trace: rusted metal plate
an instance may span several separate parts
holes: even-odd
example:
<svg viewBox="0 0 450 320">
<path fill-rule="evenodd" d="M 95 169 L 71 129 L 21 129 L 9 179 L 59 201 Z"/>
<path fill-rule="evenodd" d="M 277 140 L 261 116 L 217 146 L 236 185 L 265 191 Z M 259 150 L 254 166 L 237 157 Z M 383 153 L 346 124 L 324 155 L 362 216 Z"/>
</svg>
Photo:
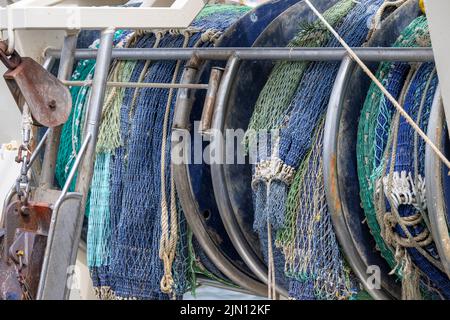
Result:
<svg viewBox="0 0 450 320">
<path fill-rule="evenodd" d="M 9 249 L 9 254 L 7 258 L 0 261 L 0 299 L 5 300 L 34 299 L 36 297 L 40 274 L 47 240 L 47 236 L 35 232 L 27 231 L 23 229 L 16 229 L 16 236 L 12 245 Z"/>
<path fill-rule="evenodd" d="M 21 213 L 23 209 L 20 201 L 15 201 L 10 204 L 5 212 L 6 246 L 8 249 L 11 245 L 16 233 L 16 229 L 21 228 L 30 231 L 35 231 L 46 235 L 48 232 L 52 211 L 48 203 L 40 203 L 30 202 L 24 210 L 26 214 Z"/>
<path fill-rule="evenodd" d="M 36 124 L 48 127 L 56 127 L 66 122 L 70 114 L 72 102 L 70 93 L 67 87 L 62 84 L 59 80 L 46 70 L 38 63 L 31 58 L 23 57 L 19 65 L 15 68 L 6 72 L 4 75 L 5 80 L 14 98 L 21 110 L 25 102 L 26 103 Z"/>
<path fill-rule="evenodd" d="M 5 222 L 4 257 L 8 256 L 8 251 L 17 237 L 17 230 L 21 230 L 39 233 L 43 235 L 47 235 L 51 217 L 52 211 L 49 204 L 45 203 L 35 203 L 31 202 L 25 209 L 19 201 L 13 201 L 7 208 L 5 215 Z M 26 214 L 22 213 L 23 210 Z"/>
<path fill-rule="evenodd" d="M 3 254 L 0 264 L 0 299 L 28 299 L 36 297 L 47 241 L 47 237 L 52 211 L 48 203 L 36 202 L 30 202 L 25 206 L 19 201 L 14 201 L 6 209 L 4 236 L 0 238 L 2 240 Z"/>
</svg>

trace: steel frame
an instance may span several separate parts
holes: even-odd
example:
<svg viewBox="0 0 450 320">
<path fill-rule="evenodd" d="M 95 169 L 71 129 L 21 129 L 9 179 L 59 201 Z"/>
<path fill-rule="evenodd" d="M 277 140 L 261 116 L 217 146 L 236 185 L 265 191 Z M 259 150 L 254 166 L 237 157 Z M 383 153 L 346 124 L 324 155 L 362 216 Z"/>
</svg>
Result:
<svg viewBox="0 0 450 320">
<path fill-rule="evenodd" d="M 194 49 L 112 49 L 113 28 L 106 28 L 102 33 L 99 50 L 75 50 L 76 36 L 67 35 L 63 51 L 50 49 L 46 53 L 47 59 L 60 58 L 62 67 L 59 73 L 59 78 L 64 81 L 69 77 L 74 59 L 97 59 L 97 65 L 92 86 L 91 99 L 89 103 L 88 125 L 85 129 L 83 146 L 78 155 L 76 163 L 63 190 L 53 208 L 52 226 L 49 233 L 49 243 L 57 240 L 53 238 L 54 228 L 61 203 L 72 196 L 67 190 L 77 171 L 76 193 L 82 197 L 81 205 L 77 220 L 77 235 L 74 240 L 70 261 L 66 261 L 68 267 L 75 262 L 83 218 L 86 198 L 93 174 L 94 155 L 104 96 L 107 85 L 107 76 L 111 59 L 150 60 L 227 60 L 228 69 L 232 61 L 249 60 L 327 61 L 339 61 L 348 56 L 342 48 L 232 48 L 224 49 L 216 48 Z M 178 189 L 183 191 L 180 195 L 181 200 L 186 207 L 185 212 L 188 221 L 209 257 L 215 262 L 221 271 L 240 286 L 263 296 L 266 289 L 264 285 L 241 272 L 214 247 L 210 246 L 211 242 L 199 218 L 198 208 L 191 206 L 194 202 L 188 171 L 186 166 L 175 166 L 174 171 Z M 433 61 L 432 49 L 354 48 L 359 56 L 366 61 Z M 44 161 L 42 166 L 41 183 L 49 187 L 53 187 L 54 166 L 59 142 L 60 130 L 51 129 L 46 135 Z M 177 105 L 184 105 L 190 113 L 189 105 L 192 90 L 207 88 L 191 86 L 196 72 L 194 69 L 187 67 L 179 88 Z M 51 288 L 46 287 L 47 279 L 53 275 L 49 273 L 48 251 L 46 252 L 39 290 L 38 298 L 44 299 Z M 175 113 L 173 132 L 187 130 L 188 112 L 182 114 Z M 218 92 L 218 97 L 215 107 L 223 103 L 227 92 L 226 87 L 233 78 L 224 76 Z M 257 268 L 250 268 L 258 272 L 260 277 L 264 277 L 264 271 Z M 43 149 L 44 141 L 40 141 L 38 151 Z M 215 127 L 219 124 L 221 118 L 217 118 Z M 65 294 L 62 298 L 68 298 L 67 289 Z M 65 286 L 66 280 L 59 284 Z M 283 290 L 279 289 L 282 294 L 286 294 Z M 161 84 L 160 87 L 170 87 Z"/>
<path fill-rule="evenodd" d="M 444 165 L 429 146 L 426 147 L 425 166 L 426 191 L 431 231 L 445 272 L 450 278 L 450 238 L 447 217 L 447 204 L 444 197 L 445 193 L 445 189 L 443 185 L 444 173 Z M 445 122 L 446 117 L 441 94 L 442 86 L 438 85 L 441 87 L 437 89 L 429 119 L 428 134 L 434 143 L 442 150 L 445 144 L 444 138 Z"/>
<path fill-rule="evenodd" d="M 237 57 L 241 60 L 262 60 L 309 61 L 341 61 L 347 54 L 344 48 L 307 48 L 254 47 L 250 48 L 139 48 L 130 48 L 112 49 L 112 59 L 127 60 L 188 60 L 192 57 L 196 57 L 203 60 L 228 60 L 233 57 Z M 373 62 L 388 61 L 421 62 L 425 62 L 434 61 L 433 52 L 431 48 L 390 48 L 368 47 L 362 47 L 358 48 L 352 48 L 363 61 Z M 92 49 L 79 49 L 74 52 L 75 59 L 95 59 L 98 50 Z M 45 52 L 45 56 L 58 58 L 62 55 L 60 50 L 50 48 Z"/>
</svg>

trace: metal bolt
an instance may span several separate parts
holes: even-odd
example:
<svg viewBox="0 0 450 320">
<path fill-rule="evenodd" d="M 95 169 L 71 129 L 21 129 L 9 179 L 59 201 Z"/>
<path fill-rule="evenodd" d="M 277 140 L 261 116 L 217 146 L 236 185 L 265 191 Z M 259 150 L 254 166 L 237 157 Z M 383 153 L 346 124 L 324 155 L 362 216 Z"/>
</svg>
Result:
<svg viewBox="0 0 450 320">
<path fill-rule="evenodd" d="M 30 208 L 29 210 L 28 206 L 22 206 L 21 209 L 21 213 L 26 216 L 29 216 L 30 214 Z"/>
<path fill-rule="evenodd" d="M 49 108 L 51 109 L 55 109 L 56 107 L 56 102 L 55 100 L 51 100 L 48 105 Z"/>
</svg>

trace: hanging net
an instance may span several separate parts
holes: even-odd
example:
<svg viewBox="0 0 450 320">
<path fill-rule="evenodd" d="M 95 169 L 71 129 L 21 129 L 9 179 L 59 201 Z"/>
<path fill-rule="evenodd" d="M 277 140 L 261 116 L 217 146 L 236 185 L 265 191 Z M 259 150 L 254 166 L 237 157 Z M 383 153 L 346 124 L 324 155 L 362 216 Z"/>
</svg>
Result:
<svg viewBox="0 0 450 320">
<path fill-rule="evenodd" d="M 97 296 L 102 299 L 160 299 L 177 298 L 190 289 L 195 289 L 195 260 L 187 225 L 178 202 L 170 165 L 170 131 L 177 90 L 150 88 L 145 89 L 108 87 L 102 113 L 92 182 L 86 210 L 89 214 L 88 243 L 88 264 Z M 123 31 L 116 32 L 114 42 L 116 47 L 144 48 L 161 47 L 192 47 L 213 45 L 223 31 L 250 9 L 246 7 L 225 5 L 211 6 L 207 5 L 186 31 L 182 30 L 131 33 Z M 90 86 L 70 88 L 74 103 L 70 117 L 63 129 L 56 171 L 57 182 L 62 186 L 66 180 L 82 142 L 82 130 L 86 115 L 86 107 L 89 100 Z M 113 61 L 108 80 L 120 82 L 149 82 L 170 83 L 179 81 L 183 68 L 182 61 L 119 61 Z M 71 80 L 91 80 L 95 67 L 95 60 L 79 61 Z M 95 41 L 91 47 L 98 47 L 99 42 Z"/>
<path fill-rule="evenodd" d="M 289 231 L 293 233 L 294 240 L 287 241 L 280 236 L 278 240 L 278 245 L 284 244 L 284 253 L 286 257 L 286 273 L 290 279 L 290 297 L 301 300 L 309 300 L 322 299 L 327 300 L 352 298 L 359 290 L 356 283 L 352 277 L 349 269 L 343 260 L 332 225 L 330 213 L 327 207 L 324 187 L 322 154 L 323 150 L 323 141 L 324 121 L 322 120 L 317 129 L 313 141 L 313 148 L 306 157 L 296 175 L 290 191 L 290 195 L 288 199 L 287 210 L 295 214 L 294 224 Z"/>
<path fill-rule="evenodd" d="M 290 283 L 290 294 L 292 298 L 303 299 L 338 299 L 351 298 L 358 288 L 345 265 L 333 230 L 329 213 L 326 205 L 322 167 L 322 143 L 317 141 L 323 134 L 323 127 L 319 126 L 326 110 L 334 79 L 339 67 L 339 63 L 318 62 L 306 64 L 296 64 L 295 74 L 300 78 L 296 81 L 288 80 L 293 88 L 288 94 L 284 87 L 277 87 L 279 91 L 270 98 L 277 102 L 286 95 L 288 103 L 270 112 L 271 106 L 266 104 L 260 95 L 251 123 L 255 128 L 270 129 L 280 129 L 280 135 L 269 142 L 263 140 L 263 150 L 269 157 L 259 152 L 252 185 L 255 193 L 255 220 L 254 227 L 260 237 L 264 252 L 268 252 L 268 227 L 271 227 L 278 249 L 274 253 L 277 282 L 286 273 Z M 350 46 L 362 46 L 367 37 L 372 18 L 383 1 L 358 1 L 358 3 L 342 1 L 327 11 L 329 15 L 337 14 L 334 18 L 326 17 L 328 21 L 333 22 L 338 32 Z M 328 47 L 340 47 L 338 40 L 329 36 L 325 28 L 318 22 L 319 30 L 310 30 L 313 39 L 324 40 L 322 44 Z M 272 80 L 272 77 L 283 77 L 282 71 L 286 73 L 289 80 L 292 74 L 277 66 L 265 86 L 275 86 L 281 80 Z M 271 92 L 272 88 L 264 88 L 261 95 Z M 266 123 L 263 109 L 270 113 Z M 289 65 L 285 64 L 285 70 L 290 70 Z M 256 142 L 261 145 L 261 138 Z M 262 112 L 256 113 L 259 108 Z"/>
<path fill-rule="evenodd" d="M 247 148 L 249 144 L 254 143 L 257 134 L 263 131 L 269 132 L 273 129 L 278 129 L 286 116 L 287 110 L 298 87 L 300 81 L 310 62 L 298 62 L 280 61 L 274 67 L 256 102 L 252 116 L 246 133 L 244 142 Z M 330 39 L 331 35 L 320 22 L 316 21 L 309 24 L 300 24 L 298 34 L 288 43 L 287 47 L 321 47 Z M 338 25 L 353 5 L 352 0 L 346 0 L 339 2 L 328 10 L 324 12 L 324 17 L 333 25 Z"/>
<path fill-rule="evenodd" d="M 61 139 L 58 151 L 55 171 L 56 181 L 60 187 L 63 187 L 67 179 L 83 141 L 82 130 L 86 114 L 87 104 L 89 100 L 90 90 L 90 86 L 70 87 L 73 104 L 71 112 L 67 121 L 62 128 Z M 75 70 L 71 78 L 72 81 L 88 80 L 92 80 L 95 69 L 95 60 L 82 60 L 77 63 Z M 128 33 L 120 30 L 114 34 L 114 45 L 119 45 Z M 76 175 L 71 184 L 69 190 L 74 191 L 76 180 Z M 94 49 L 98 48 L 99 40 L 97 40 L 89 47 Z M 85 207 L 89 208 L 89 204 Z"/>
<path fill-rule="evenodd" d="M 109 269 L 110 263 L 111 235 L 110 196 L 111 188 L 110 184 L 111 164 L 112 158 L 115 150 L 120 146 L 119 115 L 124 92 L 124 88 L 112 87 L 107 89 L 105 101 L 102 112 L 102 121 L 99 130 L 99 135 L 96 150 L 96 157 L 91 187 L 88 227 L 87 248 L 87 261 L 96 294 L 100 299 L 109 299 L 113 297 L 110 287 Z M 108 79 L 112 81 L 125 82 L 129 81 L 133 69 L 136 64 L 136 61 L 115 61 L 113 65 Z M 130 34 L 124 43 L 125 46 L 129 46 L 134 45 L 137 39 L 137 34 Z"/>
<path fill-rule="evenodd" d="M 361 118 L 358 125 L 357 157 L 358 163 L 358 174 L 360 185 L 360 192 L 362 203 L 367 219 L 367 223 L 371 230 L 381 254 L 393 268 L 396 263 L 392 251 L 387 247 L 381 236 L 381 231 L 377 220 L 373 203 L 373 198 L 374 190 L 371 178 L 374 169 L 380 165 L 375 162 L 375 153 L 376 149 L 383 150 L 374 143 L 375 137 L 374 123 L 375 125 L 378 114 L 378 106 L 383 97 L 382 93 L 376 85 L 372 84 L 369 89 L 365 103 L 361 112 Z M 419 17 L 412 22 L 402 33 L 402 34 L 393 46 L 396 47 L 410 47 L 416 45 L 416 38 L 423 38 L 428 35 L 426 17 Z M 387 85 L 387 77 L 390 71 L 391 63 L 382 63 L 379 68 L 376 75 L 383 85 Z M 383 153 L 378 150 L 378 154 Z"/>
<path fill-rule="evenodd" d="M 135 299 L 164 299 L 178 297 L 186 291 L 192 281 L 187 279 L 189 256 L 186 236 L 187 230 L 176 200 L 176 193 L 170 167 L 170 136 L 166 132 L 171 127 L 172 115 L 175 103 L 176 91 L 154 88 L 147 88 L 139 90 L 125 90 L 123 107 L 120 112 L 122 145 L 115 153 L 111 179 L 111 209 L 112 221 L 116 224 L 111 239 L 111 264 L 109 269 L 111 285 L 116 298 Z M 156 34 L 148 37 L 146 46 L 162 47 L 209 46 L 213 44 L 212 40 L 245 12 L 241 7 L 230 6 L 222 7 L 217 12 L 207 5 L 208 14 L 203 13 L 193 23 L 188 32 Z M 182 62 L 164 61 L 138 63 L 131 76 L 131 81 L 166 83 L 179 81 L 183 66 Z"/>
</svg>

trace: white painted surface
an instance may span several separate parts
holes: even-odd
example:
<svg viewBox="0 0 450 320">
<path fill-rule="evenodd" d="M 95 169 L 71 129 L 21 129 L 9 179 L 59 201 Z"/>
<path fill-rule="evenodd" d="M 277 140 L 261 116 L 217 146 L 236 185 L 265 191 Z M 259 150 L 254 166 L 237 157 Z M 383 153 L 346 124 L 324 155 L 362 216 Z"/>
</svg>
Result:
<svg viewBox="0 0 450 320">
<path fill-rule="evenodd" d="M 17 143 L 12 143 L 8 145 L 5 144 L 0 147 L 0 208 L 4 207 L 3 206 L 4 200 L 10 189 L 16 180 L 20 172 L 20 165 L 14 161 L 17 154 Z M 2 211 L 0 209 L 0 221 L 1 219 Z"/>
<path fill-rule="evenodd" d="M 20 141 L 21 137 L 20 125 L 21 123 L 21 118 L 19 110 L 4 80 L 2 75 L 8 70 L 0 63 L 0 144 L 10 142 L 8 141 L 15 140 Z"/>
<path fill-rule="evenodd" d="M 87 258 L 85 249 L 81 248 L 78 251 L 75 272 L 72 276 L 72 278 L 67 281 L 74 280 L 75 284 L 72 288 L 69 298 L 71 300 L 96 300 L 96 298 L 90 277 L 89 270 L 87 266 Z"/>
<path fill-rule="evenodd" d="M 0 8 L 0 28 L 9 30 L 26 29 L 66 29 L 70 30 L 84 28 L 100 29 L 113 26 L 117 28 L 130 29 L 175 28 L 187 28 L 206 3 L 202 0 L 177 0 L 172 2 L 168 0 L 151 2 L 156 7 L 142 7 L 136 8 L 116 7 L 102 6 L 104 7 L 87 6 L 65 5 L 63 1 L 60 6 L 48 6 L 46 5 L 62 2 L 55 0 L 22 0 L 6 8 Z"/>
<path fill-rule="evenodd" d="M 450 61 L 449 57 L 450 49 L 450 1 L 446 0 L 425 0 L 425 9 L 429 24 L 432 43 L 438 74 L 442 97 L 443 99 L 445 113 L 447 121 L 447 125 L 450 125 Z"/>
</svg>

